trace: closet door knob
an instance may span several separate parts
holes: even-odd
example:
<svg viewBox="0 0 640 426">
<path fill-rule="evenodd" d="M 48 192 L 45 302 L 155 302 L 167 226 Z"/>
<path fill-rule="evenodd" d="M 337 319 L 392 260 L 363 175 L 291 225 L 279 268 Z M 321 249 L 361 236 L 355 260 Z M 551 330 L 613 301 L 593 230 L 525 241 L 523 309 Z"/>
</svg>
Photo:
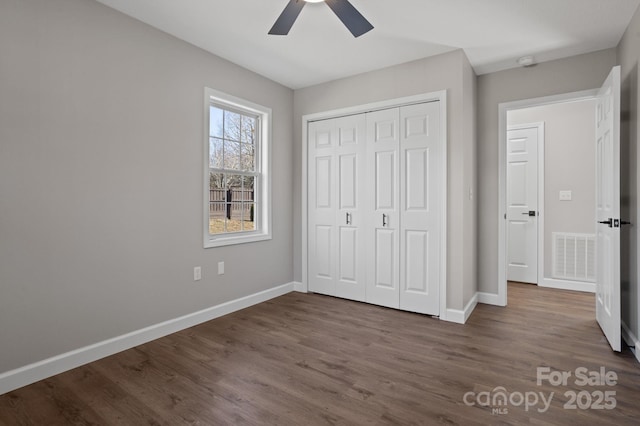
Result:
<svg viewBox="0 0 640 426">
<path fill-rule="evenodd" d="M 382 226 L 385 227 L 387 226 L 387 218 L 388 218 L 386 214 L 383 213 L 382 216 Z"/>
<path fill-rule="evenodd" d="M 349 225 L 351 224 L 351 214 L 347 212 L 346 215 L 346 224 Z"/>
</svg>

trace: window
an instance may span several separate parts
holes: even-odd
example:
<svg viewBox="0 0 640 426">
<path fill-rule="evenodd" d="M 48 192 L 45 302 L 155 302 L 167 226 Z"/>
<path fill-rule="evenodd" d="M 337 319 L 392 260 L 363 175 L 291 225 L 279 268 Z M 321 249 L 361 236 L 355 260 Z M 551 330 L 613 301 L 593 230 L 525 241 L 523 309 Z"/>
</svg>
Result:
<svg viewBox="0 0 640 426">
<path fill-rule="evenodd" d="M 269 169 L 271 109 L 207 88 L 205 92 L 205 195 L 204 248 L 271 239 L 270 208 L 270 182 Z"/>
</svg>

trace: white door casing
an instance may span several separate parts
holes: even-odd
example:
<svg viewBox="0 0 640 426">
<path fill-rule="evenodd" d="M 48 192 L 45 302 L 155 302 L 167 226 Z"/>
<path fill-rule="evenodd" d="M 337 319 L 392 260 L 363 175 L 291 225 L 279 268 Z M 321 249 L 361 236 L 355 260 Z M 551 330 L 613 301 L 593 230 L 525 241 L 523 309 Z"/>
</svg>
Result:
<svg viewBox="0 0 640 426">
<path fill-rule="evenodd" d="M 440 176 L 441 158 L 439 103 L 434 102 L 402 107 L 400 111 L 400 284 L 400 309 L 434 315 L 439 312 L 439 273 L 440 255 L 438 238 L 440 223 L 440 211 L 438 203 L 442 201 Z"/>
<path fill-rule="evenodd" d="M 395 108 L 368 113 L 366 117 L 367 127 L 366 180 L 367 184 L 366 257 L 368 259 L 366 297 L 367 302 L 388 307 L 399 308 L 399 232 L 399 166 L 400 118 L 399 109 Z"/>
<path fill-rule="evenodd" d="M 507 161 L 506 174 L 507 191 L 506 195 L 507 245 L 507 280 L 538 284 L 538 218 L 539 214 L 538 205 L 538 127 L 527 128 L 513 129 L 507 131 L 506 150 Z"/>
<path fill-rule="evenodd" d="M 620 66 L 615 66 L 598 93 L 596 111 L 596 219 L 598 223 L 596 229 L 596 319 L 614 351 L 621 351 L 620 272 L 620 106 Z"/>
</svg>

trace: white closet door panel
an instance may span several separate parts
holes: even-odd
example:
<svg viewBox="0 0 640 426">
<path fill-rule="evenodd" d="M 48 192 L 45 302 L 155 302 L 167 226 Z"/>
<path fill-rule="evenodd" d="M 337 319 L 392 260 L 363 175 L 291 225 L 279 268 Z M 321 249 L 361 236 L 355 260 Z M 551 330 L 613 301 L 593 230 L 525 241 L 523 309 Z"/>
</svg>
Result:
<svg viewBox="0 0 640 426">
<path fill-rule="evenodd" d="M 335 156 L 338 163 L 336 180 L 338 193 L 336 198 L 338 204 L 334 210 L 335 222 L 338 227 L 338 245 L 335 252 L 338 274 L 336 278 L 336 296 L 361 301 L 365 300 L 366 287 L 365 282 L 365 264 L 363 260 L 365 253 L 364 242 L 361 236 L 363 226 L 361 217 L 363 208 L 361 189 L 364 176 L 364 157 L 366 146 L 366 127 L 364 114 L 339 118 L 333 120 L 337 137 Z"/>
<path fill-rule="evenodd" d="M 400 129 L 399 108 L 368 113 L 366 118 L 367 132 L 366 179 L 367 185 L 365 198 L 367 205 L 366 236 L 367 281 L 366 296 L 367 302 L 395 308 L 399 308 L 399 213 L 399 161 L 398 157 Z"/>
<path fill-rule="evenodd" d="M 396 208 L 397 197 L 396 196 L 397 187 L 396 176 L 396 166 L 397 160 L 395 151 L 382 151 L 375 153 L 375 206 L 376 210 L 387 210 L 394 211 Z"/>
<path fill-rule="evenodd" d="M 324 156 L 320 157 L 316 157 L 315 162 L 316 177 L 315 184 L 315 209 L 329 209 L 333 208 L 332 185 L 332 164 L 333 158 L 330 156 Z"/>
<path fill-rule="evenodd" d="M 428 211 L 429 207 L 429 177 L 428 173 L 429 167 L 429 155 L 430 153 L 428 148 L 419 148 L 417 149 L 408 149 L 404 152 L 406 156 L 405 161 L 406 189 L 405 205 L 404 207 L 406 211 Z"/>
<path fill-rule="evenodd" d="M 439 235 L 440 220 L 441 181 L 440 183 L 442 150 L 439 125 L 439 102 L 400 107 L 400 232 L 401 237 L 400 252 L 400 309 L 434 315 L 439 315 L 439 267 L 440 263 L 439 240 L 435 236 Z"/>
<path fill-rule="evenodd" d="M 396 289 L 396 284 L 395 274 L 396 266 L 394 263 L 395 253 L 397 245 L 397 238 L 395 230 L 379 229 L 376 231 L 375 250 L 376 255 L 375 260 L 375 286 L 388 289 Z"/>
<path fill-rule="evenodd" d="M 339 179 L 340 209 L 357 209 L 357 173 L 358 169 L 357 164 L 358 160 L 355 154 L 346 154 L 340 156 L 339 161 L 340 165 L 339 172 L 340 174 Z"/>
<path fill-rule="evenodd" d="M 414 293 L 423 294 L 428 293 L 428 273 L 429 263 L 423 260 L 429 258 L 429 232 L 425 231 L 406 231 L 404 240 L 405 248 L 404 252 L 406 255 L 405 261 L 406 275 L 406 281 L 405 291 L 408 293 Z"/>
<path fill-rule="evenodd" d="M 308 195 L 308 252 L 309 258 L 314 260 L 308 262 L 308 282 L 310 291 L 331 295 L 336 295 L 337 263 L 335 257 L 337 246 L 336 218 L 335 211 L 337 205 L 335 148 L 337 144 L 337 134 L 332 124 L 324 121 L 310 123 L 308 128 L 309 142 L 308 172 L 309 176 Z"/>
<path fill-rule="evenodd" d="M 319 225 L 312 231 L 314 243 L 310 251 L 313 255 L 314 261 L 310 269 L 310 285 L 312 285 L 312 291 L 324 294 L 333 295 L 335 292 L 335 267 L 333 259 L 334 255 L 333 245 L 334 235 L 334 230 L 332 226 Z"/>
</svg>

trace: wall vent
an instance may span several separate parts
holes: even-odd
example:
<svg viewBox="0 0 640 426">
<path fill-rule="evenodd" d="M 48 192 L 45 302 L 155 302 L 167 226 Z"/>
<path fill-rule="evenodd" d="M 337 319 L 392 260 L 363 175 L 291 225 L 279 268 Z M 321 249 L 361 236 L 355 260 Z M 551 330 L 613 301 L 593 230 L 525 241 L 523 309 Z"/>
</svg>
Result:
<svg viewBox="0 0 640 426">
<path fill-rule="evenodd" d="M 591 234 L 584 234 L 553 232 L 553 249 L 552 253 L 553 261 L 553 269 L 552 274 L 554 278 L 569 280 L 589 282 L 595 282 L 595 235 Z"/>
</svg>

